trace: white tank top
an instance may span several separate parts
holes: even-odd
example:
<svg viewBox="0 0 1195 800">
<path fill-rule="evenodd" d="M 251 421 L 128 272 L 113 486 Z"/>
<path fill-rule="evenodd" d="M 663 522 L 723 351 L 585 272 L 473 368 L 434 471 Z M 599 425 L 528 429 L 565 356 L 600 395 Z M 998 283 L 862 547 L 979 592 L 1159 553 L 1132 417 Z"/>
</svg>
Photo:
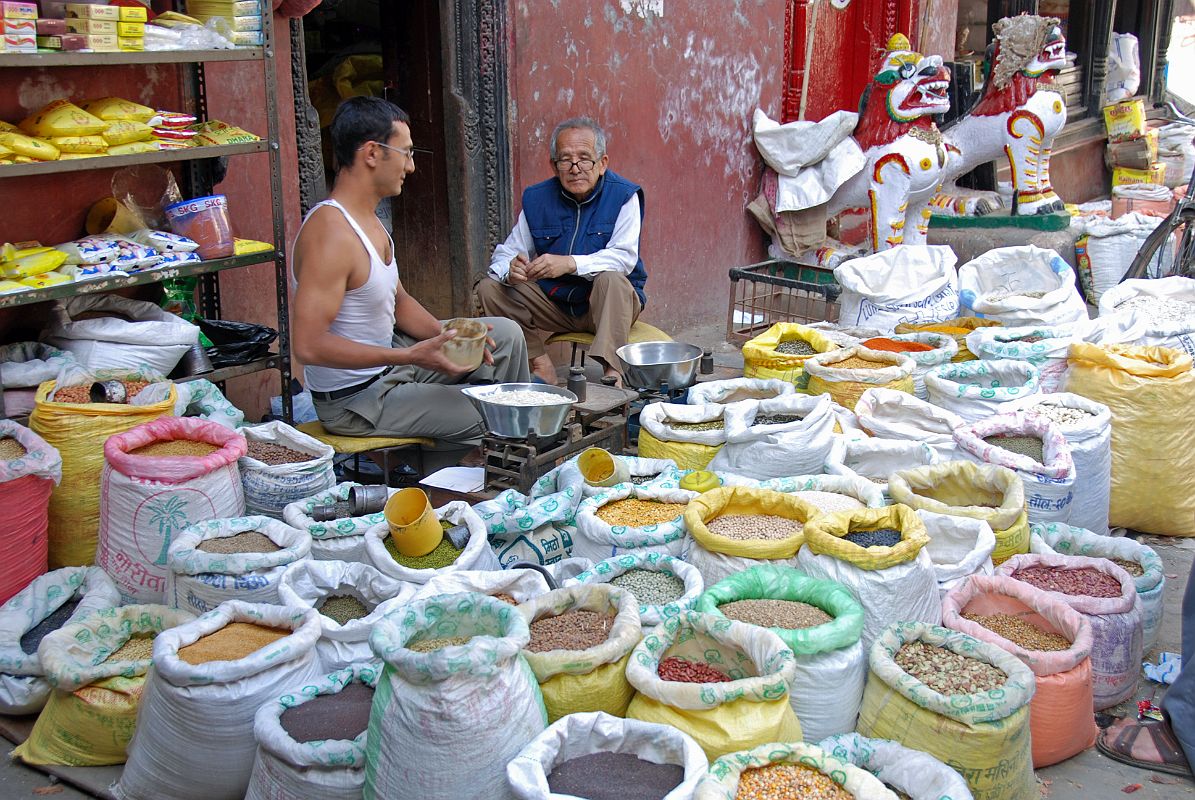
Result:
<svg viewBox="0 0 1195 800">
<path fill-rule="evenodd" d="M 330 206 L 340 210 L 359 238 L 370 258 L 370 271 L 367 281 L 358 288 L 346 291 L 340 308 L 329 329 L 331 333 L 367 345 L 390 347 L 395 323 L 395 302 L 399 276 L 391 239 L 392 260 L 388 263 L 383 262 L 366 234 L 345 208 L 335 200 L 328 199 L 314 206 L 304 219 L 303 225 L 320 206 Z M 329 392 L 360 384 L 381 373 L 383 368 L 343 369 L 316 366 L 304 366 L 304 380 L 306 389 Z M 292 285 L 297 286 L 299 281 L 292 274 Z"/>
</svg>

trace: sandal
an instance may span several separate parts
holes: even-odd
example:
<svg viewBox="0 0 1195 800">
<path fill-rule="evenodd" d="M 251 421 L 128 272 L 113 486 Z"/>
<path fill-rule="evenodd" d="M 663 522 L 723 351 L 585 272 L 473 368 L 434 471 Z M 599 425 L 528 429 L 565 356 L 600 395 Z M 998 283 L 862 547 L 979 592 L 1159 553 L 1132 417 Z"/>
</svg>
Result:
<svg viewBox="0 0 1195 800">
<path fill-rule="evenodd" d="M 1096 743 L 1097 749 L 1106 756 L 1116 761 L 1140 768 L 1193 778 L 1193 774 L 1181 747 L 1167 724 L 1151 720 L 1141 722 L 1125 717 L 1099 733 Z M 1149 738 L 1161 761 L 1148 761 L 1134 756 L 1133 751 L 1139 736 L 1145 733 Z"/>
</svg>

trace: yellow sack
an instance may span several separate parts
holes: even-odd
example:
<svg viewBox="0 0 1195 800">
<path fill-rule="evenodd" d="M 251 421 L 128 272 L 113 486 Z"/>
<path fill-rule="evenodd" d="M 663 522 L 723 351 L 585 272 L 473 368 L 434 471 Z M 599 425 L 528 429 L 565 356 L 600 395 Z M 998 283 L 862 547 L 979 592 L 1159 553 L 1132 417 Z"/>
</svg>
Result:
<svg viewBox="0 0 1195 800">
<path fill-rule="evenodd" d="M 864 769 L 841 759 L 830 752 L 812 744 L 790 741 L 768 743 L 744 752 L 738 752 L 722 757 L 712 764 L 699 786 L 697 796 L 704 800 L 734 800 L 739 796 L 740 782 L 744 772 L 774 765 L 791 764 L 818 771 L 844 789 L 849 796 L 858 800 L 889 800 L 894 796 L 876 776 Z M 952 800 L 948 795 L 935 800 Z"/>
<path fill-rule="evenodd" d="M 63 272 L 55 271 L 48 271 L 35 276 L 24 278 L 19 281 L 22 285 L 32 288 L 44 288 L 74 281 L 74 276 Z"/>
<path fill-rule="evenodd" d="M 50 272 L 64 263 L 67 257 L 67 253 L 48 247 L 36 247 L 16 251 L 10 254 L 13 258 L 0 261 L 0 278 L 19 280 Z"/>
<path fill-rule="evenodd" d="M 106 150 L 99 153 L 61 153 L 58 160 L 74 160 L 100 157 L 107 154 Z"/>
<path fill-rule="evenodd" d="M 724 445 L 713 446 L 685 442 L 665 441 L 658 440 L 645 429 L 640 428 L 638 442 L 638 450 L 640 458 L 669 459 L 674 461 L 681 470 L 703 470 Z"/>
<path fill-rule="evenodd" d="M 1121 526 L 1159 535 L 1195 536 L 1195 451 L 1190 413 L 1195 407 L 1195 380 L 1191 356 L 1171 348 L 1077 343 L 1070 346 L 1066 390 L 1108 406 L 1112 414 L 1112 477 L 1109 521 L 1112 526 Z"/>
<path fill-rule="evenodd" d="M 71 692 L 54 690 L 37 719 L 28 739 L 13 750 L 13 756 L 30 765 L 95 766 L 125 764 L 127 746 L 134 732 L 139 701 L 144 687 L 145 674 L 133 678 L 112 677 Z"/>
<path fill-rule="evenodd" d="M 806 545 L 812 553 L 827 555 L 868 570 L 882 570 L 913 560 L 929 540 L 927 529 L 920 517 L 909 506 L 897 504 L 880 508 L 866 508 L 821 515 L 812 521 L 804 530 Z M 894 546 L 862 547 L 842 538 L 851 533 L 880 529 L 891 528 L 901 531 L 902 540 Z"/>
<path fill-rule="evenodd" d="M 714 404 L 700 406 L 668 403 L 651 403 L 640 412 L 639 457 L 646 458 L 673 459 L 680 469 L 701 470 L 705 468 L 726 442 L 725 428 L 698 431 L 685 429 L 689 424 L 723 420 L 726 407 Z"/>
<path fill-rule="evenodd" d="M 708 551 L 753 559 L 791 559 L 805 542 L 804 529 L 789 537 L 778 539 L 739 540 L 713 533 L 704 524 L 722 515 L 773 515 L 797 520 L 803 524 L 821 514 L 814 505 L 793 495 L 769 490 L 738 487 L 722 487 L 707 492 L 690 501 L 684 515 L 685 527 L 698 545 Z"/>
<path fill-rule="evenodd" d="M 63 460 L 62 481 L 52 492 L 49 504 L 49 561 L 51 569 L 67 566 L 89 565 L 94 562 L 98 535 L 100 478 L 105 461 L 103 450 L 104 444 L 111 435 L 124 432 L 142 423 L 173 414 L 178 392 L 172 384 L 164 401 L 141 406 L 101 403 L 73 404 L 53 402 L 48 398 L 56 387 L 56 381 L 46 381 L 39 386 L 35 396 L 35 406 L 30 416 L 30 428 L 58 450 Z M 121 370 L 113 373 L 102 372 L 92 377 L 97 380 L 120 379 L 136 380 L 142 376 Z"/>
<path fill-rule="evenodd" d="M 154 135 L 154 129 L 145 123 L 132 120 L 122 120 L 110 123 L 102 134 L 103 140 L 110 146 L 114 146 L 151 139 Z"/>
<path fill-rule="evenodd" d="M 954 338 L 958 346 L 958 352 L 951 358 L 952 362 L 959 362 L 975 360 L 979 358 L 966 347 L 966 336 L 978 328 L 1002 326 L 1001 322 L 995 320 L 970 317 L 959 317 L 936 323 L 926 324 L 918 324 L 902 323 L 897 325 L 894 330 L 896 334 L 923 332 L 931 332 L 947 334 Z"/>
<path fill-rule="evenodd" d="M 100 134 L 107 125 L 104 121 L 65 99 L 59 99 L 48 104 L 19 123 L 19 128 L 28 135 L 45 138 L 64 136 L 82 136 Z"/>
<path fill-rule="evenodd" d="M 102 136 L 88 135 L 84 136 L 59 136 L 49 139 L 50 143 L 56 147 L 61 154 L 102 154 L 106 152 L 107 144 Z"/>
<path fill-rule="evenodd" d="M 108 147 L 107 154 L 111 156 L 141 154 L 143 153 L 156 152 L 160 149 L 155 143 L 147 141 L 137 141 Z"/>
<path fill-rule="evenodd" d="M 101 120 L 111 122 L 116 121 L 129 120 L 147 124 L 157 113 L 154 109 L 131 101 L 116 97 L 105 97 L 86 101 L 80 105 L 83 109 Z"/>
<path fill-rule="evenodd" d="M 914 385 L 912 374 L 916 364 L 906 354 L 872 350 L 858 345 L 811 357 L 804 366 L 809 378 L 807 392 L 813 395 L 828 393 L 834 401 L 852 411 L 865 391 L 874 388 L 885 388 L 914 394 Z"/>
<path fill-rule="evenodd" d="M 260 141 L 260 137 L 235 126 L 215 120 L 210 120 L 199 124 L 196 128 L 199 132 L 192 140 L 196 145 L 226 145 L 248 143 Z"/>
<path fill-rule="evenodd" d="M 742 350 L 744 362 L 743 375 L 748 378 L 774 378 L 789 382 L 803 391 L 809 381 L 803 369 L 806 360 L 814 355 L 791 355 L 777 352 L 775 348 L 783 342 L 801 340 L 809 344 L 817 354 L 838 349 L 838 345 L 817 330 L 793 323 L 778 323 L 744 344 Z"/>
<path fill-rule="evenodd" d="M 47 140 L 41 139 L 15 132 L 0 132 L 0 143 L 15 153 L 19 157 L 23 157 L 37 161 L 47 161 L 59 159 L 60 151 Z"/>
</svg>

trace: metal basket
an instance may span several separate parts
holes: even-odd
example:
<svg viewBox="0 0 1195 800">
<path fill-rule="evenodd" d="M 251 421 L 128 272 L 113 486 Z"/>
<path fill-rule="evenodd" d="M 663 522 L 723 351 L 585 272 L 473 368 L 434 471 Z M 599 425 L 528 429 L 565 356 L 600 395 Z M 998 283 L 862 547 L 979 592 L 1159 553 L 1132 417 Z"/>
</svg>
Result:
<svg viewBox="0 0 1195 800">
<path fill-rule="evenodd" d="M 731 287 L 727 321 L 727 340 L 742 344 L 778 322 L 812 323 L 821 321 L 837 322 L 839 318 L 838 298 L 842 288 L 835 281 L 832 269 L 780 260 L 771 260 L 739 268 L 730 268 L 729 273 Z"/>
</svg>

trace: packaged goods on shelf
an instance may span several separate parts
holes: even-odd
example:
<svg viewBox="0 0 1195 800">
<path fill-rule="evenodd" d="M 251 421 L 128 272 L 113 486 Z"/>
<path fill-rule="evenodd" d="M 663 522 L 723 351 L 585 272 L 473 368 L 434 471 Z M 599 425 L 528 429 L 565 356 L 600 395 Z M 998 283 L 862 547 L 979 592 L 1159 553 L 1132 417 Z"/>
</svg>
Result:
<svg viewBox="0 0 1195 800">
<path fill-rule="evenodd" d="M 67 3 L 66 8 L 67 18 L 88 19 L 118 21 L 120 17 L 119 7 L 107 5 L 102 5 L 91 3 Z"/>
<path fill-rule="evenodd" d="M 6 0 L 0 4 L 0 17 L 6 20 L 12 20 L 27 19 L 32 20 L 37 18 L 37 4 L 32 2 L 16 2 L 12 0 Z"/>
</svg>

